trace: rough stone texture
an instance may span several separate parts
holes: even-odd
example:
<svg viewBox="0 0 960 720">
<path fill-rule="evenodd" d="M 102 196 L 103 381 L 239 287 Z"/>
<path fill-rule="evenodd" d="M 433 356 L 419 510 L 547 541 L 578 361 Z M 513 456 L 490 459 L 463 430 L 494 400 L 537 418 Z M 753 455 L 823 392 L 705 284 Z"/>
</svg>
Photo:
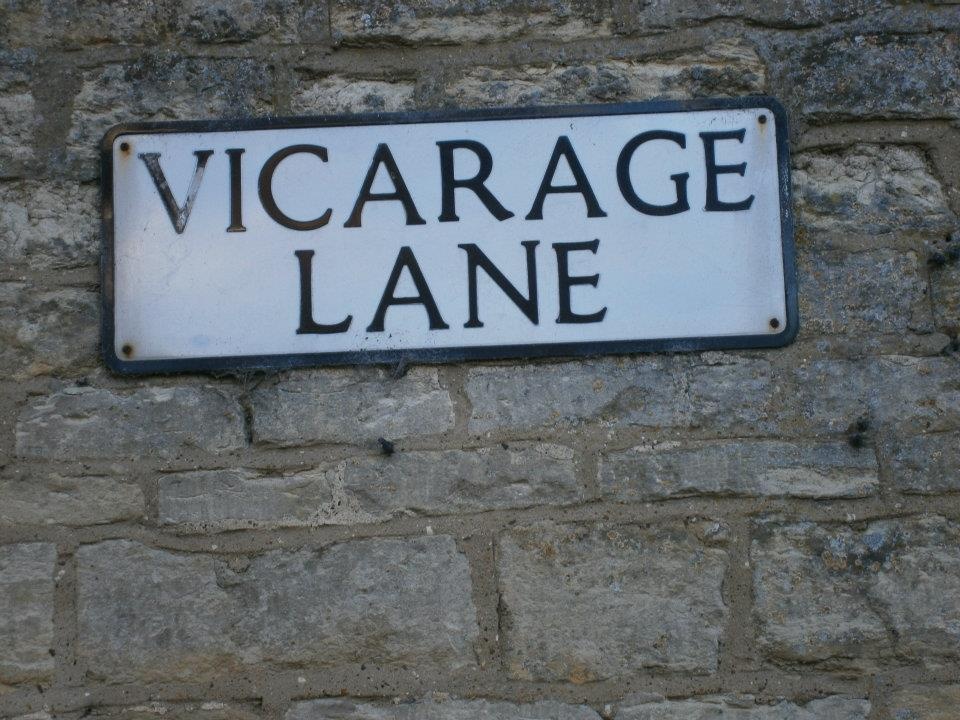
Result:
<svg viewBox="0 0 960 720">
<path fill-rule="evenodd" d="M 778 368 L 768 360 L 724 355 L 721 360 L 709 354 L 702 356 L 642 357 L 563 363 L 477 367 L 469 371 L 465 388 L 473 407 L 469 423 L 470 432 L 515 431 L 548 427 L 575 427 L 590 421 L 609 427 L 692 428 L 709 435 L 806 434 L 844 433 L 852 423 L 864 417 L 882 426 L 913 432 L 960 427 L 960 366 L 955 359 L 894 356 L 858 361 L 823 359 L 793 363 Z"/>
<path fill-rule="evenodd" d="M 30 85 L 33 75 L 34 52 L 27 50 L 15 52 L 5 50 L 0 42 L 0 178 L 14 176 L 23 172 L 34 159 L 33 144 L 36 113 L 35 101 Z M 2 26 L 2 15 L 0 15 L 0 26 Z"/>
<path fill-rule="evenodd" d="M 864 665 L 895 656 L 932 666 L 955 663 L 960 651 L 960 526 L 939 516 L 912 520 L 875 521 L 862 529 L 806 523 L 784 525 L 773 523 L 758 525 L 751 552 L 759 640 L 765 656 L 779 662 L 823 662 L 836 666 Z"/>
<path fill-rule="evenodd" d="M 187 472 L 162 476 L 159 480 L 159 518 L 162 523 L 228 529 L 251 527 L 312 525 L 334 521 L 340 504 L 332 477 L 326 472 L 308 472 L 285 476 L 263 475 L 250 470 L 237 469 Z"/>
<path fill-rule="evenodd" d="M 336 75 L 311 80 L 307 73 L 295 86 L 291 99 L 291 110 L 297 114 L 328 114 L 374 112 L 394 112 L 412 108 L 415 85 L 411 82 L 393 82 L 344 77 Z"/>
<path fill-rule="evenodd" d="M 616 714 L 617 720 L 867 720 L 871 706 L 868 700 L 834 696 L 815 700 L 803 705 L 782 701 L 770 704 L 755 703 L 750 697 L 707 698 L 700 700 L 672 701 L 655 701 L 634 705 L 624 704 Z"/>
<path fill-rule="evenodd" d="M 876 458 L 872 449 L 854 449 L 847 443 L 794 443 L 762 440 L 686 445 L 641 446 L 602 456 L 599 478 L 604 494 L 614 499 L 628 501 L 703 494 L 723 495 L 817 497 L 861 497 L 875 493 L 879 484 Z"/>
<path fill-rule="evenodd" d="M 722 0 L 706 3 L 701 0 L 671 0 L 667 2 L 651 2 L 647 0 L 628 0 L 627 26 L 631 32 L 659 32 L 685 27 L 699 26 L 712 21 L 736 19 L 773 27 L 794 29 L 815 27 L 834 22 L 855 18 L 883 6 L 882 0 L 806 0 L 802 3 L 791 0 L 775 0 L 764 3 L 757 3 L 750 0 Z"/>
<path fill-rule="evenodd" d="M 852 336 L 918 333 L 933 332 L 933 316 L 931 312 L 926 274 L 915 252 L 900 253 L 889 249 L 868 252 L 848 253 L 800 253 L 798 259 L 799 296 L 803 335 L 840 334 Z"/>
<path fill-rule="evenodd" d="M 894 483 L 901 490 L 908 493 L 930 494 L 946 492 L 960 492 L 960 433 L 941 433 L 943 434 L 920 435 L 894 442 L 890 452 Z"/>
<path fill-rule="evenodd" d="M 0 526 L 41 525 L 84 526 L 122 521 L 142 516 L 144 509 L 143 494 L 138 485 L 107 477 L 64 477 L 53 475 L 0 480 Z"/>
<path fill-rule="evenodd" d="M 448 536 L 411 538 L 383 538 L 342 543 L 320 550 L 272 551 L 254 558 L 238 571 L 210 556 L 177 554 L 126 541 L 109 541 L 82 547 L 78 552 L 78 654 L 92 677 L 112 682 L 195 679 L 229 674 L 251 664 L 327 666 L 363 662 L 454 669 L 474 664 L 473 645 L 478 633 L 466 560 Z"/>
<path fill-rule="evenodd" d="M 21 265 L 37 270 L 44 270 L 96 265 L 99 252 L 99 238 L 98 191 L 95 186 L 64 182 L 19 181 L 0 183 L 0 262 L 11 265 Z"/>
<path fill-rule="evenodd" d="M 513 679 L 580 683 L 632 674 L 646 667 L 707 674 L 717 669 L 719 640 L 726 615 L 721 589 L 728 554 L 714 544 L 722 542 L 724 528 L 718 523 L 706 522 L 688 527 L 675 525 L 647 528 L 635 526 L 542 526 L 508 532 L 498 539 L 497 563 L 502 614 L 501 626 L 507 671 Z"/>
<path fill-rule="evenodd" d="M 227 0 L 183 0 L 178 19 L 178 29 L 183 35 L 205 43 L 238 43 L 256 40 L 272 43 L 326 43 L 329 37 L 329 26 L 327 14 L 327 3 L 322 0 L 250 0 L 240 3 Z"/>
<path fill-rule="evenodd" d="M 0 643 L 0 684 L 44 680 L 53 673 L 54 661 L 49 651 L 53 644 L 54 575 L 56 560 L 56 547 L 47 543 L 0 545 Z"/>
<path fill-rule="evenodd" d="M 519 705 L 510 703 L 481 700 L 446 700 L 441 702 L 428 700 L 391 706 L 382 706 L 351 700 L 315 700 L 294 704 L 285 716 L 285 720 L 599 720 L 599 716 L 592 710 L 584 705 L 568 705 L 550 701 Z"/>
<path fill-rule="evenodd" d="M 0 369 L 7 377 L 20 378 L 44 374 L 78 375 L 94 365 L 98 358 L 100 303 L 99 295 L 90 291 L 72 288 L 34 293 L 26 283 L 0 283 Z"/>
<path fill-rule="evenodd" d="M 216 701 L 193 703 L 170 703 L 152 702 L 131 707 L 117 708 L 96 708 L 87 717 L 115 720 L 256 720 L 261 717 L 254 707 L 241 704 Z"/>
<path fill-rule="evenodd" d="M 889 701 L 886 713 L 880 715 L 881 720 L 954 720 L 960 703 L 960 685 L 939 685 L 937 686 L 918 686 L 906 688 L 895 692 Z"/>
<path fill-rule="evenodd" d="M 440 515 L 548 505 L 574 504 L 584 498 L 575 476 L 572 451 L 559 445 L 518 443 L 507 448 L 497 447 L 465 451 L 413 451 L 384 456 L 354 458 L 306 472 L 285 476 L 271 476 L 247 470 L 220 470 L 177 473 L 164 476 L 159 480 L 159 511 L 161 522 L 206 528 L 227 529 L 248 527 L 301 526 L 382 521 L 398 515 Z"/>
<path fill-rule="evenodd" d="M 645 62 L 613 60 L 598 64 L 534 66 L 503 68 L 482 67 L 468 71 L 464 76 L 451 82 L 445 90 L 446 99 L 456 107 L 531 105 L 566 103 L 601 102 L 756 94 L 763 91 L 766 83 L 764 67 L 753 49 L 747 45 L 731 41 L 717 44 L 701 52 L 672 59 Z"/>
<path fill-rule="evenodd" d="M 290 374 L 275 382 L 261 386 L 252 394 L 253 420 L 253 436 L 256 443 L 286 446 L 326 443 L 343 443 L 354 444 L 375 441 L 380 437 L 391 439 L 440 433 L 450 429 L 454 421 L 453 404 L 448 392 L 440 386 L 438 374 L 435 368 L 416 368 L 397 381 L 383 370 L 327 370 Z"/>
<path fill-rule="evenodd" d="M 948 236 L 944 253 L 936 253 L 931 256 L 931 287 L 934 317 L 938 328 L 956 337 L 960 332 L 960 233 L 955 232 Z M 944 263 L 940 266 L 939 259 L 944 257 Z"/>
<path fill-rule="evenodd" d="M 609 36 L 615 32 L 616 25 L 610 0 L 457 0 L 439 3 L 432 0 L 411 0 L 400 4 L 383 0 L 334 0 L 331 9 L 331 23 L 334 41 L 346 44 L 389 43 L 419 44 L 500 41 L 521 37 L 568 40 Z"/>
<path fill-rule="evenodd" d="M 150 387 L 125 395 L 119 395 L 108 390 L 83 387 L 68 387 L 49 396 L 35 398 L 21 411 L 16 427 L 16 453 L 27 458 L 67 459 L 97 457 L 137 459 L 153 456 L 166 459 L 188 450 L 223 452 L 237 449 L 245 445 L 243 414 L 237 402 L 218 390 L 208 387 Z"/>
<path fill-rule="evenodd" d="M 803 114 L 807 119 L 872 118 L 956 118 L 960 113 L 960 38 L 955 34 L 932 34 L 905 36 L 866 34 L 815 42 L 786 64 L 786 80 L 794 89 Z"/>
<path fill-rule="evenodd" d="M 902 232 L 941 235 L 955 228 L 957 221 L 948 204 L 943 187 L 919 149 L 906 146 L 858 144 L 839 151 L 805 151 L 794 157 L 792 176 L 798 225 L 810 241 L 852 234 L 871 236 L 884 233 Z"/>
<path fill-rule="evenodd" d="M 173 52 L 157 52 L 143 55 L 137 60 L 123 64 L 113 64 L 83 73 L 81 88 L 74 101 L 69 135 L 67 141 L 68 166 L 82 179 L 96 177 L 98 170 L 96 161 L 102 136 L 114 124 L 139 120 L 190 120 L 244 117 L 269 114 L 273 107 L 272 79 L 269 66 L 249 58 L 206 59 L 188 58 Z"/>
</svg>

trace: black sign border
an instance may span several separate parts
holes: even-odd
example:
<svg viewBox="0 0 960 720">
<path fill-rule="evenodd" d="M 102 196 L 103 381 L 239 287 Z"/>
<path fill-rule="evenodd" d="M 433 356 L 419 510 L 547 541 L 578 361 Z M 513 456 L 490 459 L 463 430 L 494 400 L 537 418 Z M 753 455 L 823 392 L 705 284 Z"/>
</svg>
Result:
<svg viewBox="0 0 960 720">
<path fill-rule="evenodd" d="M 799 325 L 787 115 L 781 103 L 771 96 L 577 105 L 316 116 L 198 121 L 120 123 L 109 129 L 101 141 L 101 229 L 103 242 L 101 257 L 101 346 L 103 359 L 110 370 L 123 375 L 142 374 L 247 371 L 364 364 L 437 363 L 484 360 L 555 357 L 575 357 L 648 352 L 677 352 L 774 348 L 786 346 L 795 340 Z M 775 119 L 786 311 L 786 326 L 778 333 L 751 335 L 541 344 L 383 350 L 147 360 L 126 360 L 115 353 L 113 191 L 112 153 L 115 139 L 127 134 L 262 130 L 271 129 L 475 121 L 685 112 L 728 109 L 769 109 Z"/>
</svg>

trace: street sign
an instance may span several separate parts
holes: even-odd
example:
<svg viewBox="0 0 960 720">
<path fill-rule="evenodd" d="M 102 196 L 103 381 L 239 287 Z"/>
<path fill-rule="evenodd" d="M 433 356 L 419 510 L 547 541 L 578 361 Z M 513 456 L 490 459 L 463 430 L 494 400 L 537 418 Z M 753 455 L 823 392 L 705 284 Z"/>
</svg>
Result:
<svg viewBox="0 0 960 720">
<path fill-rule="evenodd" d="M 121 373 L 266 368 L 316 365 L 781 346 L 793 340 L 797 326 L 786 124 L 783 108 L 771 98 L 236 121 L 127 124 L 111 128 L 102 142 L 102 176 L 104 185 L 103 346 L 107 365 Z"/>
</svg>

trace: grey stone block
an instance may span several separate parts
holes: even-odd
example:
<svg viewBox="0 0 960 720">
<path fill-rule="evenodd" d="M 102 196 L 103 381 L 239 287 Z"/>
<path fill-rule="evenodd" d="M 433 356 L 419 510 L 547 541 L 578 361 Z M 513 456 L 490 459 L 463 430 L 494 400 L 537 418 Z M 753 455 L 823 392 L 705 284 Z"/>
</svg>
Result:
<svg viewBox="0 0 960 720">
<path fill-rule="evenodd" d="M 54 671 L 54 659 L 50 653 L 54 640 L 53 614 L 54 610 L 54 575 L 57 554 L 55 546 L 48 543 L 27 543 L 0 546 L 0 660 L 0 683 L 15 683 L 48 679 Z"/>
<path fill-rule="evenodd" d="M 144 514 L 144 498 L 139 485 L 108 477 L 66 477 L 36 473 L 21 479 L 0 479 L 0 525 L 49 525 L 80 526 L 110 523 L 135 518 Z"/>
<path fill-rule="evenodd" d="M 35 74 L 34 64 L 37 57 L 32 50 L 7 51 L 0 41 L 0 178 L 16 176 L 26 171 L 35 162 L 34 141 L 36 102 L 30 86 Z M 0 28 L 3 28 L 3 17 L 0 13 Z"/>
<path fill-rule="evenodd" d="M 960 652 L 960 528 L 956 523 L 937 517 L 872 522 L 861 531 L 848 527 L 806 523 L 782 525 L 773 522 L 759 525 L 752 544 L 751 561 L 754 568 L 754 598 L 761 646 L 766 656 L 780 662 L 824 662 L 831 666 L 871 667 L 896 655 L 934 667 L 955 662 Z"/>
<path fill-rule="evenodd" d="M 944 189 L 921 151 L 911 146 L 857 144 L 837 151 L 803 151 L 794 158 L 792 176 L 798 223 L 812 241 L 826 237 L 842 239 L 846 235 L 870 236 L 887 233 L 913 233 L 939 236 L 955 228 L 957 220 L 950 208 Z"/>
<path fill-rule="evenodd" d="M 331 23 L 334 41 L 345 44 L 396 43 L 419 45 L 501 41 L 521 37 L 557 40 L 589 39 L 611 35 L 616 30 L 611 0 L 525 0 L 449 0 L 441 4 L 427 0 L 413 0 L 400 4 L 379 0 L 335 0 L 331 5 Z"/>
<path fill-rule="evenodd" d="M 725 41 L 696 52 L 665 61 L 638 61 L 616 60 L 580 65 L 523 66 L 511 68 L 482 67 L 470 70 L 448 84 L 444 91 L 446 101 L 459 107 L 474 107 L 604 102 L 657 99 L 681 99 L 693 97 L 732 96 L 763 92 L 767 83 L 764 67 L 754 50 L 748 45 L 734 41 Z"/>
<path fill-rule="evenodd" d="M 894 484 L 902 491 L 907 493 L 928 494 L 960 491 L 960 433 L 939 433 L 912 437 L 893 441 L 890 450 Z"/>
<path fill-rule="evenodd" d="M 280 44 L 299 43 L 325 43 L 329 41 L 329 25 L 327 13 L 327 3 L 322 0 L 252 0 L 240 3 L 223 0 L 182 0 L 177 15 L 177 26 L 179 33 L 205 43 L 239 43 L 255 41 Z"/>
<path fill-rule="evenodd" d="M 599 720 L 599 716 L 592 710 L 584 705 L 569 705 L 551 701 L 523 704 L 482 700 L 449 700 L 439 701 L 425 700 L 397 705 L 377 705 L 361 701 L 345 700 L 314 700 L 294 704 L 285 716 L 285 720 Z"/>
<path fill-rule="evenodd" d="M 340 75 L 332 75 L 316 78 L 311 72 L 299 72 L 299 78 L 291 97 L 291 110 L 299 114 L 330 114 L 372 112 L 394 112 L 413 108 L 415 83 L 408 81 L 390 81 L 353 78 Z"/>
<path fill-rule="evenodd" d="M 624 704 L 616 714 L 617 720 L 867 720 L 871 707 L 870 701 L 839 696 L 832 696 L 811 701 L 805 704 L 798 704 L 783 700 L 767 704 L 755 703 L 750 697 L 722 697 L 697 700 L 665 701 L 655 701 L 634 705 Z"/>
<path fill-rule="evenodd" d="M 928 33 L 896 36 L 872 34 L 845 36 L 826 42 L 819 39 L 790 59 L 785 75 L 798 94 L 803 114 L 809 118 L 956 118 L 960 113 L 960 38 L 955 34 Z"/>
<path fill-rule="evenodd" d="M 99 213 L 98 192 L 96 186 L 62 181 L 18 181 L 0 184 L 0 261 L 10 265 L 22 265 L 34 270 L 44 270 L 96 265 L 99 252 Z"/>
<path fill-rule="evenodd" d="M 952 720 L 960 707 L 960 685 L 942 685 L 913 686 L 895 691 L 889 699 L 886 712 L 878 716 L 882 720 Z"/>
<path fill-rule="evenodd" d="M 620 500 L 646 500 L 673 496 L 720 495 L 816 497 L 862 497 L 875 493 L 879 483 L 876 457 L 872 449 L 855 449 L 845 442 L 828 443 L 734 440 L 735 441 L 686 444 L 669 443 L 659 447 L 640 446 L 624 451 L 603 455 L 599 475 L 602 490 L 606 496 Z"/>
<path fill-rule="evenodd" d="M 0 282 L 0 372 L 10 378 L 23 378 L 48 374 L 73 376 L 82 374 L 98 363 L 100 299 L 96 293 L 74 288 L 44 291 L 32 291 L 29 284 L 17 282 Z"/>
<path fill-rule="evenodd" d="M 274 551 L 253 558 L 245 568 L 234 570 L 221 560 L 201 555 L 181 555 L 121 540 L 85 546 L 78 551 L 78 654 L 91 677 L 111 682 L 140 681 L 153 682 L 190 681 L 235 673 L 255 664 L 288 667 L 325 667 L 364 662 L 452 670 L 472 666 L 478 631 L 467 562 L 448 536 L 408 538 L 385 538 L 347 542 L 320 550 Z"/>
<path fill-rule="evenodd" d="M 840 334 L 858 338 L 867 343 L 871 336 L 886 334 L 929 333 L 934 330 L 926 273 L 916 253 L 877 250 L 868 252 L 846 253 L 833 252 L 819 253 L 801 252 L 798 259 L 799 298 L 802 321 L 801 336 Z"/>
<path fill-rule="evenodd" d="M 720 590 L 729 556 L 722 548 L 713 546 L 712 534 L 722 535 L 722 525 L 707 522 L 686 527 L 676 524 L 647 528 L 632 526 L 543 526 L 513 531 L 500 536 L 497 547 L 497 564 L 502 612 L 501 631 L 507 673 L 517 680 L 585 682 L 627 676 L 649 667 L 704 675 L 717 670 L 719 640 L 727 612 Z"/>
<path fill-rule="evenodd" d="M 183 452 L 197 449 L 209 452 L 228 452 L 245 446 L 243 413 L 236 400 L 211 387 L 151 387 L 120 395 L 105 389 L 70 387 L 47 396 L 32 399 L 19 415 L 16 428 L 16 452 L 20 457 L 60 460 L 79 458 L 121 458 L 138 459 L 151 455 L 164 459 L 172 458 Z"/>
<path fill-rule="evenodd" d="M 399 380 L 393 380 L 387 372 L 376 370 L 325 370 L 291 374 L 269 384 L 265 384 L 252 393 L 254 441 L 258 443 L 285 446 L 331 443 L 357 444 L 374 441 L 379 437 L 393 439 L 441 433 L 452 428 L 454 421 L 453 404 L 448 392 L 440 386 L 437 370 L 433 368 L 414 368 Z"/>
</svg>

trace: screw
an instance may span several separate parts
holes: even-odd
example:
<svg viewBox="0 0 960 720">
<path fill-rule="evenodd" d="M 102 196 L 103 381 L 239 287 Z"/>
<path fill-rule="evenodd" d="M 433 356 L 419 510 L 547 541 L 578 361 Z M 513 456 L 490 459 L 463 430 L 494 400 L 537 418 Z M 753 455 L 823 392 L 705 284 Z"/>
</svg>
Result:
<svg viewBox="0 0 960 720">
<path fill-rule="evenodd" d="M 127 357 L 131 357 L 134 351 L 133 346 L 128 343 L 123 345 L 121 349 L 122 354 Z"/>
<path fill-rule="evenodd" d="M 120 145 L 120 150 L 125 153 L 130 151 L 130 146 L 128 142 L 122 142 Z"/>
<path fill-rule="evenodd" d="M 769 320 L 769 324 L 772 329 L 776 329 L 780 326 L 780 322 L 778 318 L 772 318 Z"/>
<path fill-rule="evenodd" d="M 767 117 L 765 114 L 761 114 L 758 118 L 758 122 L 761 124 L 765 124 L 767 121 Z"/>
</svg>

